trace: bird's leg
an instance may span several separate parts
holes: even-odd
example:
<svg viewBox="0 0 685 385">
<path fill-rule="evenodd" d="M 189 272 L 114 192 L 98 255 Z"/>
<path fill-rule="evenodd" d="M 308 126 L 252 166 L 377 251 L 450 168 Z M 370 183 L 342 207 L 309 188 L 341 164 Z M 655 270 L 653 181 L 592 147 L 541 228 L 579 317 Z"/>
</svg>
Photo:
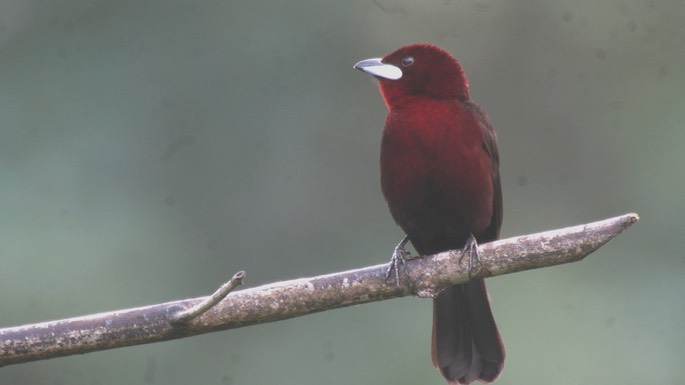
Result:
<svg viewBox="0 0 685 385">
<path fill-rule="evenodd" d="M 478 244 L 473 234 L 469 234 L 469 235 L 463 248 L 459 260 L 460 265 L 462 260 L 468 253 L 468 275 L 470 280 L 473 267 L 473 263 L 474 259 L 479 265 L 480 263 L 478 248 Z"/>
<path fill-rule="evenodd" d="M 396 284 L 399 288 L 400 284 L 400 275 L 399 271 L 400 265 L 403 269 L 406 276 L 408 273 L 405 261 L 407 259 L 411 259 L 411 254 L 407 251 L 406 251 L 405 247 L 409 240 L 408 234 L 401 241 L 395 248 L 392 255 L 386 274 L 386 280 L 389 278 L 393 270 L 395 271 Z"/>
</svg>

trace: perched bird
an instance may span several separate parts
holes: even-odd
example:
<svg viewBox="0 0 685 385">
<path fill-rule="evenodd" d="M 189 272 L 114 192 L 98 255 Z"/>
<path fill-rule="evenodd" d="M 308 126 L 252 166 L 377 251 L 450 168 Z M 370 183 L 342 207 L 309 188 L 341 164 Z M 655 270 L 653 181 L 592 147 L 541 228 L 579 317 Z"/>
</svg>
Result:
<svg viewBox="0 0 685 385">
<path fill-rule="evenodd" d="M 468 83 L 461 65 L 447 52 L 433 45 L 413 44 L 401 48 L 385 57 L 363 60 L 353 67 L 377 78 L 388 112 L 382 137 L 380 162 L 382 190 L 393 218 L 408 236 L 396 247 L 396 254 L 406 254 L 404 247 L 408 239 L 420 255 L 427 255 L 455 249 L 473 249 L 475 242 L 482 243 L 499 239 L 503 208 L 496 134 L 484 110 L 470 98 Z M 476 380 L 487 383 L 495 380 L 502 370 L 505 357 L 504 347 L 493 316 L 483 279 L 449 287 L 439 293 L 434 300 L 432 343 L 432 361 L 450 384 L 468 384 Z"/>
</svg>

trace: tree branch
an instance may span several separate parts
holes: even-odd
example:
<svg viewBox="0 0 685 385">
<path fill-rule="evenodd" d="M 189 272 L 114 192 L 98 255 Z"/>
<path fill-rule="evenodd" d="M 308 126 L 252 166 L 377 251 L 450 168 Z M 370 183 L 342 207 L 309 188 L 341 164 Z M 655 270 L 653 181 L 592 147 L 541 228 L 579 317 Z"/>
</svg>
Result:
<svg viewBox="0 0 685 385">
<path fill-rule="evenodd" d="M 579 261 L 639 220 L 636 213 L 621 216 L 583 225 L 501 240 L 479 246 L 479 261 L 469 273 L 467 257 L 460 261 L 461 251 L 450 251 L 407 261 L 408 276 L 403 276 L 398 287 L 393 279 L 385 280 L 386 264 L 314 277 L 286 281 L 234 292 L 218 303 L 210 304 L 210 296 L 23 326 L 0 329 L 0 366 L 181 338 L 206 333 L 292 318 L 312 313 L 354 305 L 411 295 L 430 297 L 448 285 L 462 283 L 475 278 L 483 278 L 543 267 Z M 190 309 L 204 303 L 211 308 L 195 312 Z M 244 273 L 240 272 L 230 281 L 241 281 Z M 234 285 L 230 282 L 221 288 Z"/>
</svg>

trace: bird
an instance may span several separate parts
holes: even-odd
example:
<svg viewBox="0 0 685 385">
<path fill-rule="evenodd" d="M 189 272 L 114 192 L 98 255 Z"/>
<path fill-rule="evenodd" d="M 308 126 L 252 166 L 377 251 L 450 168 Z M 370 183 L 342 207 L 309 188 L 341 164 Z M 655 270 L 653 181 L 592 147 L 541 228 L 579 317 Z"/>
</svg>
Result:
<svg viewBox="0 0 685 385">
<path fill-rule="evenodd" d="M 390 267 L 398 274 L 400 265 L 397 260 L 407 255 L 405 245 L 409 240 L 419 255 L 429 255 L 449 250 L 477 250 L 477 243 L 486 243 L 498 239 L 502 222 L 503 206 L 496 133 L 484 109 L 471 99 L 468 81 L 461 64 L 448 52 L 432 44 L 418 43 L 405 46 L 381 58 L 374 58 L 360 61 L 353 67 L 375 77 L 388 110 L 382 135 L 380 160 L 381 188 L 393 219 L 407 235 L 395 250 Z M 473 279 L 463 284 L 448 286 L 433 298 L 432 362 L 450 384 L 468 384 L 477 380 L 484 383 L 495 381 L 502 372 L 506 353 L 490 305 L 483 279 Z"/>
</svg>

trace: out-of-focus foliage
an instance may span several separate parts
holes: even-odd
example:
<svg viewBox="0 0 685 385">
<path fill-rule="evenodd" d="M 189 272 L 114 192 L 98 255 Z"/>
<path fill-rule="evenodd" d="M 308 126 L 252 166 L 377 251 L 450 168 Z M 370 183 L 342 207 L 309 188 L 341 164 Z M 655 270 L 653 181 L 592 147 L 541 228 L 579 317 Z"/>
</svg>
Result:
<svg viewBox="0 0 685 385">
<path fill-rule="evenodd" d="M 239 269 L 246 269 L 248 286 L 384 262 L 402 234 L 392 222 L 379 191 L 378 150 L 385 108 L 372 79 L 351 69 L 356 60 L 383 55 L 409 42 L 431 42 L 450 50 L 465 66 L 474 99 L 486 108 L 499 134 L 505 204 L 504 237 L 581 223 L 633 211 L 640 213 L 642 221 L 584 262 L 488 280 L 493 306 L 509 355 L 500 384 L 683 384 L 685 348 L 685 259 L 681 243 L 685 190 L 685 6 L 682 1 L 547 2 L 543 1 L 244 1 L 8 1 L 0 4 L 0 326 L 10 326 L 207 294 Z M 177 341 L 1 368 L 0 384 L 443 384 L 429 357 L 431 301 L 404 299 Z"/>
</svg>

